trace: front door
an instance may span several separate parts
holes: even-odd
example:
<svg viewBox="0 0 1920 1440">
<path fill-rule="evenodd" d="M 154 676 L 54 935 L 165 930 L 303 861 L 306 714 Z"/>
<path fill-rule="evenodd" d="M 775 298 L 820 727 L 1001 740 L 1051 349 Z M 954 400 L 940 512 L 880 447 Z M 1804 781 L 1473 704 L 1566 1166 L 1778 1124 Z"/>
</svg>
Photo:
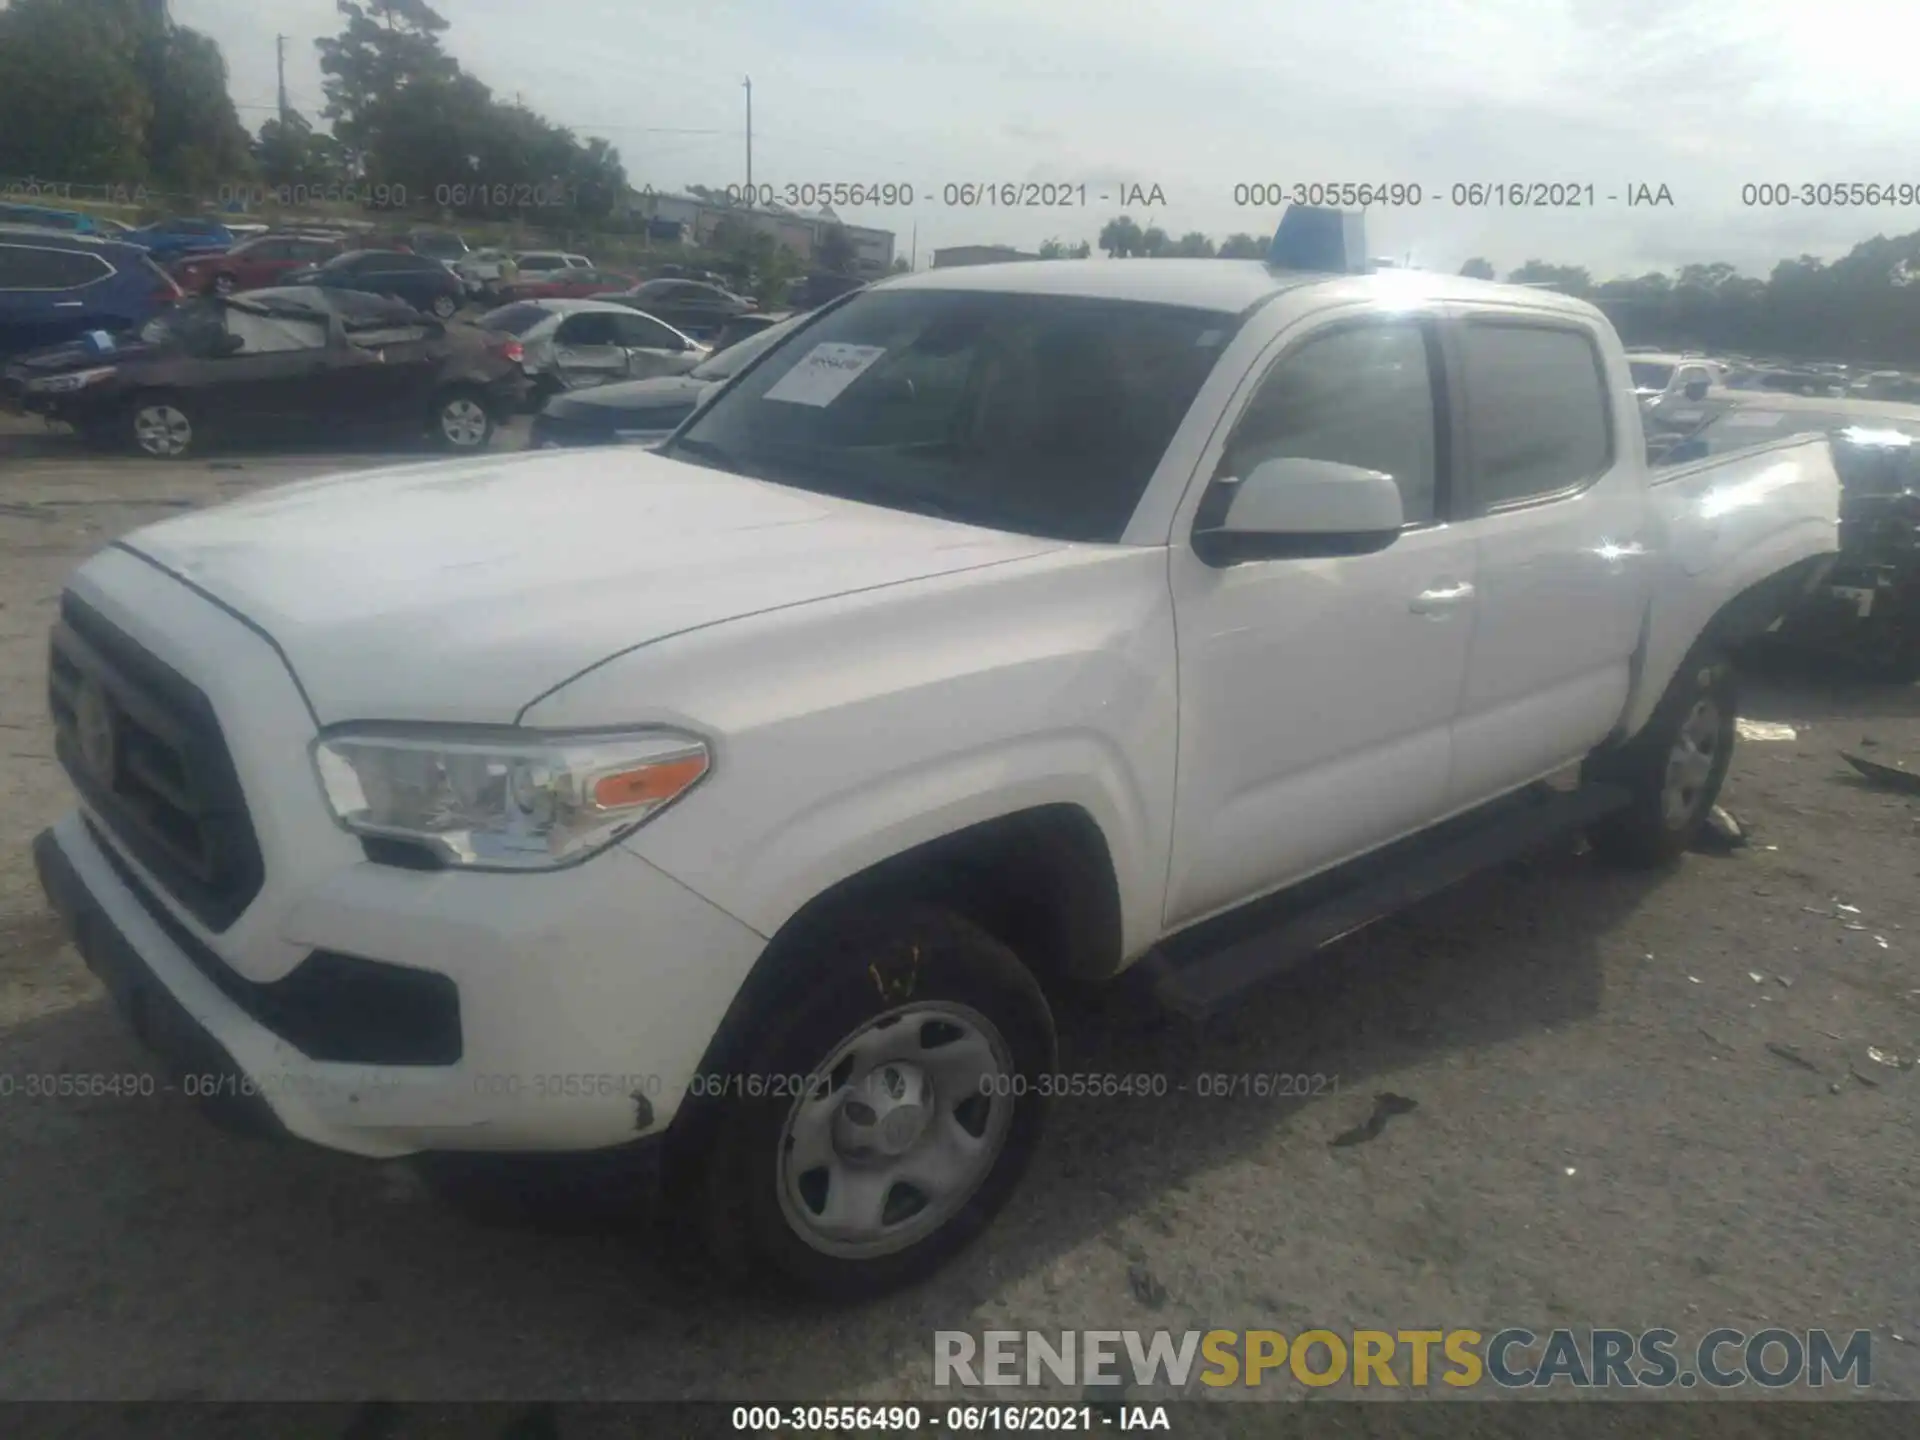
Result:
<svg viewBox="0 0 1920 1440">
<path fill-rule="evenodd" d="M 637 379 L 680 373 L 687 368 L 688 347 L 674 331 L 651 317 L 636 312 L 613 316 L 618 339 L 626 356 L 628 377 Z"/>
<path fill-rule="evenodd" d="M 1247 386 L 1198 513 L 1224 498 L 1221 487 L 1266 459 L 1293 456 L 1341 462 L 1391 474 L 1401 487 L 1406 524 L 1395 544 L 1369 555 L 1256 561 L 1213 569 L 1193 554 L 1191 507 L 1177 521 L 1170 558 L 1178 640 L 1180 711 L 1175 828 L 1166 920 L 1173 927 L 1267 893 L 1438 819 L 1445 804 L 1451 758 L 1451 728 L 1466 667 L 1475 577 L 1474 541 L 1449 523 L 1452 461 L 1438 325 L 1433 316 L 1401 314 L 1291 329 L 1274 342 L 1256 385 Z"/>
</svg>

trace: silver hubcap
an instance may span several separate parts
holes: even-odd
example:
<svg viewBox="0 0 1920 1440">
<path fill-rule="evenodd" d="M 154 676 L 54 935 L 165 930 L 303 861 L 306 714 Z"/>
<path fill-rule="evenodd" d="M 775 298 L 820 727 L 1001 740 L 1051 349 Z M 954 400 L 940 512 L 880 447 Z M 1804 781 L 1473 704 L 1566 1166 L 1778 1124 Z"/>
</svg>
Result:
<svg viewBox="0 0 1920 1440">
<path fill-rule="evenodd" d="M 436 299 L 432 305 L 432 311 L 438 317 L 443 319 L 453 314 L 456 307 L 451 299 L 443 296 Z"/>
<path fill-rule="evenodd" d="M 792 1105 L 781 1138 L 779 1197 L 787 1223 L 811 1248 L 840 1258 L 872 1257 L 902 1250 L 938 1230 L 966 1203 L 991 1171 L 1005 1143 L 1015 1102 L 1005 1081 L 1013 1072 L 1009 1049 L 995 1026 L 975 1009 L 948 1002 L 927 1002 L 889 1010 L 840 1043 L 817 1072 L 822 1078 Z"/>
<path fill-rule="evenodd" d="M 440 421 L 443 433 L 450 442 L 458 446 L 474 446 L 483 442 L 487 432 L 487 418 L 485 412 L 477 402 L 463 397 L 450 402 L 441 410 Z"/>
<path fill-rule="evenodd" d="M 192 434 L 190 422 L 185 414 L 168 405 L 146 405 L 135 413 L 134 427 L 137 444 L 146 453 L 157 456 L 171 456 L 183 453 L 191 443 Z"/>
<path fill-rule="evenodd" d="M 232 277 L 223 275 L 215 278 L 214 289 L 217 294 L 224 295 L 232 293 L 235 287 L 235 283 Z"/>
<path fill-rule="evenodd" d="M 1668 826 L 1677 829 L 1694 818 L 1718 756 L 1720 743 L 1720 716 L 1717 705 L 1710 699 L 1703 698 L 1696 703 L 1680 730 L 1668 757 L 1662 799 L 1663 816 Z"/>
</svg>

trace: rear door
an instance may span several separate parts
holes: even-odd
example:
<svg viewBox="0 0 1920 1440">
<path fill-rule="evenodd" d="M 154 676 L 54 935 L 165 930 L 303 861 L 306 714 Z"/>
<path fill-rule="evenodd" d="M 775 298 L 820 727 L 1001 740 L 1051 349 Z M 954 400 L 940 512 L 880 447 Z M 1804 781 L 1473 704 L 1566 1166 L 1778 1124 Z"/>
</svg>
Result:
<svg viewBox="0 0 1920 1440">
<path fill-rule="evenodd" d="M 661 375 L 682 373 L 694 363 L 691 346 L 669 327 L 646 315 L 635 312 L 611 315 L 618 340 L 626 356 L 626 373 L 631 378 L 648 378 Z"/>
<path fill-rule="evenodd" d="M 561 322 L 554 339 L 554 365 L 557 378 L 568 388 L 586 387 L 628 378 L 628 358 L 619 324 L 625 317 L 609 311 L 590 311 L 568 316 Z"/>
<path fill-rule="evenodd" d="M 97 254 L 76 249 L 42 246 L 11 237 L 0 243 L 0 353 L 18 352 L 67 341 L 87 330 L 119 318 L 102 314 L 95 303 L 109 299 L 109 282 L 117 275 L 112 266 Z"/>
<path fill-rule="evenodd" d="M 1629 374 L 1610 375 L 1599 323 L 1577 314 L 1456 306 L 1447 322 L 1464 415 L 1462 483 L 1463 525 L 1476 542 L 1477 596 L 1465 687 L 1456 728 L 1451 802 L 1458 807 L 1502 794 L 1580 758 L 1609 733 L 1622 715 L 1647 598 L 1645 461 Z"/>
</svg>

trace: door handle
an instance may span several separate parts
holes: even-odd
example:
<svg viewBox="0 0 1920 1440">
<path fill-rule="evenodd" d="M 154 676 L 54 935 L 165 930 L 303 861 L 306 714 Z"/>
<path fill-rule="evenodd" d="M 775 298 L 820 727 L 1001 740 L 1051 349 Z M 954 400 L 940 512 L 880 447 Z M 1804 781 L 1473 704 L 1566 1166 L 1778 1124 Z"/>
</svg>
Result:
<svg viewBox="0 0 1920 1440">
<path fill-rule="evenodd" d="M 1420 592 L 1409 601 L 1410 612 L 1417 614 L 1443 614 L 1471 599 L 1475 592 L 1475 587 L 1469 583 L 1463 582 L 1449 586 L 1432 588 Z"/>
</svg>

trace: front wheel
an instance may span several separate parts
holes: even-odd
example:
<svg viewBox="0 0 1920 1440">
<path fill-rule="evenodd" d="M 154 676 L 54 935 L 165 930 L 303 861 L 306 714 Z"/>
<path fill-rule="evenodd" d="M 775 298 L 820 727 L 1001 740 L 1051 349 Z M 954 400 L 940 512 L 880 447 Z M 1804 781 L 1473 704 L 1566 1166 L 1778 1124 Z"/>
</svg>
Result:
<svg viewBox="0 0 1920 1440">
<path fill-rule="evenodd" d="M 211 288 L 214 295 L 221 296 L 227 296 L 233 294 L 237 288 L 237 280 L 235 276 L 229 273 L 221 273 L 214 277 Z"/>
<path fill-rule="evenodd" d="M 431 304 L 431 313 L 437 318 L 443 321 L 451 318 L 456 312 L 458 308 L 458 303 L 452 296 L 441 295 L 434 298 Z"/>
<path fill-rule="evenodd" d="M 739 1058 L 695 1086 L 715 1125 L 703 1182 L 687 1192 L 711 1252 L 735 1272 L 770 1273 L 789 1287 L 840 1300 L 878 1295 L 928 1275 L 979 1234 L 1009 1198 L 1039 1142 L 1045 1084 L 1057 1054 L 1051 1013 L 1034 977 L 1006 947 L 955 913 L 913 905 L 877 915 L 849 914 L 782 958 L 803 981 L 751 1018 Z"/>
<path fill-rule="evenodd" d="M 485 449 L 493 435 L 493 419 L 482 397 L 471 389 L 460 389 L 445 393 L 436 400 L 431 419 L 433 438 L 443 448 L 457 452 L 473 452 Z"/>
<path fill-rule="evenodd" d="M 1673 862 L 1697 841 L 1718 796 L 1730 764 L 1734 740 L 1737 697 L 1732 664 L 1724 654 L 1703 649 L 1688 655 L 1641 733 L 1616 750 L 1590 757 L 1583 769 L 1584 778 L 1624 786 L 1632 797 L 1628 806 L 1593 825 L 1589 838 L 1598 856 L 1616 863 L 1643 869 Z"/>
</svg>

